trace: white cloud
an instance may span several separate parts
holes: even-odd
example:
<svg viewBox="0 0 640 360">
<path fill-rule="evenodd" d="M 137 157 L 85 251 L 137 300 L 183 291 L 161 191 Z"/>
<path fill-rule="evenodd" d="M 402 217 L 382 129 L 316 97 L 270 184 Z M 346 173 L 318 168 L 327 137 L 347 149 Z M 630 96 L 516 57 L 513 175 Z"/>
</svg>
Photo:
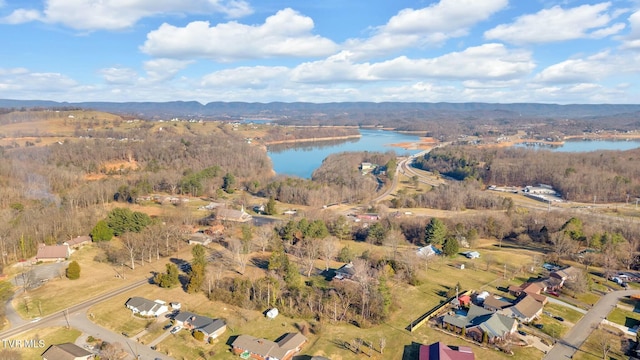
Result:
<svg viewBox="0 0 640 360">
<path fill-rule="evenodd" d="M 146 81 L 155 82 L 159 82 L 171 79 L 180 71 L 188 66 L 193 61 L 188 61 L 169 59 L 155 59 L 144 62 L 144 68 L 147 74 L 147 78 Z"/>
<path fill-rule="evenodd" d="M 632 64 L 618 56 L 613 56 L 608 52 L 605 51 L 583 59 L 571 59 L 549 66 L 536 75 L 534 81 L 547 84 L 579 83 L 594 82 L 602 79 L 616 72 L 620 72 L 632 70 L 636 66 L 628 67 Z"/>
<path fill-rule="evenodd" d="M 612 3 L 606 2 L 593 5 L 584 5 L 568 9 L 564 9 L 559 6 L 555 6 L 549 9 L 544 9 L 535 14 L 519 16 L 514 23 L 500 25 L 485 32 L 484 36 L 488 39 L 499 40 L 520 44 L 529 43 L 544 43 L 586 38 L 600 37 L 612 35 L 624 28 L 621 24 L 615 24 L 605 29 L 618 13 L 612 14 L 606 13 Z"/>
<path fill-rule="evenodd" d="M 0 69 L 0 89 L 12 92 L 2 95 L 10 98 L 12 93 L 19 94 L 26 91 L 36 91 L 39 93 L 63 93 L 78 85 L 76 81 L 62 74 L 58 73 L 31 72 L 27 69 L 21 68 L 14 68 L 10 69 Z"/>
<path fill-rule="evenodd" d="M 246 59 L 268 58 L 289 56 L 294 57 L 312 57 L 328 55 L 337 49 L 337 45 L 328 39 L 312 34 L 314 24 L 312 19 L 288 8 L 280 11 L 266 19 L 265 23 L 260 25 L 246 25 L 235 22 L 222 23 L 212 27 L 205 21 L 194 21 L 183 27 L 177 27 L 166 23 L 147 35 L 147 40 L 141 48 L 143 52 L 155 56 L 170 58 L 207 58 L 223 62 Z"/>
<path fill-rule="evenodd" d="M 624 49 L 640 49 L 640 11 L 637 11 L 630 15 L 628 19 L 630 26 L 630 32 L 626 37 L 622 39 L 623 42 L 621 47 Z"/>
<path fill-rule="evenodd" d="M 9 24 L 20 24 L 41 19 L 41 14 L 38 10 L 20 9 L 15 10 L 9 15 L 0 19 L 0 23 Z"/>
<path fill-rule="evenodd" d="M 509 50 L 503 45 L 494 43 L 469 48 L 459 52 L 453 52 L 439 57 L 428 59 L 412 59 L 402 56 L 386 61 L 378 63 L 353 63 L 348 53 L 342 53 L 321 61 L 303 63 L 292 71 L 292 80 L 302 82 L 366 81 L 386 80 L 408 80 L 424 78 L 456 80 L 465 79 L 483 79 L 502 80 L 511 79 L 527 75 L 536 67 L 529 52 L 520 50 Z"/>
<path fill-rule="evenodd" d="M 385 25 L 378 27 L 372 37 L 365 39 L 349 39 L 344 46 L 360 58 L 376 56 L 408 47 L 431 45 L 438 45 L 451 38 L 460 37 L 468 34 L 470 28 L 480 22 L 486 20 L 495 13 L 505 8 L 508 4 L 508 0 L 442 0 L 438 3 L 421 9 L 404 9 L 390 19 Z"/>
<path fill-rule="evenodd" d="M 110 68 L 105 68 L 98 71 L 103 77 L 107 83 L 114 84 L 134 84 L 138 76 L 136 71 L 132 69 L 128 68 L 117 68 L 114 67 Z"/>
<path fill-rule="evenodd" d="M 170 14 L 208 14 L 214 12 L 224 14 L 232 19 L 252 14 L 252 9 L 247 1 L 241 0 L 192 0 L 183 2 L 172 0 L 103 0 L 99 1 L 91 0 L 46 0 L 44 10 L 24 9 L 17 9 L 10 15 L 1 20 L 6 23 L 22 23 L 37 20 L 48 23 L 59 24 L 78 30 L 119 30 L 131 27 L 141 19 L 146 17 Z"/>
<path fill-rule="evenodd" d="M 274 82 L 279 83 L 284 79 L 288 78 L 289 68 L 282 66 L 273 67 L 263 66 L 256 66 L 254 67 L 242 67 L 231 69 L 227 69 L 208 74 L 202 78 L 201 85 L 205 87 L 220 87 L 265 88 L 273 85 Z"/>
</svg>

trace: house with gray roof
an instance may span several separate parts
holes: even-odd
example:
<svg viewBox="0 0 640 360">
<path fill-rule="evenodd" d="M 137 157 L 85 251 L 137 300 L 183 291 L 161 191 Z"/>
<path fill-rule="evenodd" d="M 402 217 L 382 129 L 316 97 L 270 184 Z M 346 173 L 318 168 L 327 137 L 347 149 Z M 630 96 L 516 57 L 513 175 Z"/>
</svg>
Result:
<svg viewBox="0 0 640 360">
<path fill-rule="evenodd" d="M 183 326 L 185 328 L 194 331 L 199 331 L 205 334 L 205 340 L 212 338 L 216 338 L 226 331 L 226 324 L 224 320 L 220 319 L 214 319 L 186 311 L 182 311 L 175 315 L 174 319 L 175 325 Z"/>
<path fill-rule="evenodd" d="M 517 330 L 517 320 L 508 316 L 485 309 L 474 304 L 470 304 L 469 310 L 466 315 L 445 315 L 442 319 L 442 325 L 451 331 L 458 333 L 462 333 L 462 329 L 465 329 L 465 335 L 471 337 L 477 341 L 481 342 L 485 332 L 488 340 L 492 342 L 501 341 L 506 335 L 511 334 Z"/>
<path fill-rule="evenodd" d="M 158 300 L 153 301 L 140 297 L 131 297 L 124 305 L 129 309 L 135 314 L 139 314 L 141 316 L 152 316 L 157 317 L 167 312 L 168 311 L 168 307 L 164 301 Z"/>
</svg>

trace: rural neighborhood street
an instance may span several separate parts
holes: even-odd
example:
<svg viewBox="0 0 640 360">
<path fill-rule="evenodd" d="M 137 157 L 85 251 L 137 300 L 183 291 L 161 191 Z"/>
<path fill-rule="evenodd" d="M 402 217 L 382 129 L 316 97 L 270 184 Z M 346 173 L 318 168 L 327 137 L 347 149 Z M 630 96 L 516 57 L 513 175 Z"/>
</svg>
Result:
<svg viewBox="0 0 640 360">
<path fill-rule="evenodd" d="M 97 296 L 91 299 L 70 307 L 65 311 L 55 313 L 42 318 L 36 322 L 28 322 L 21 318 L 15 311 L 9 299 L 5 305 L 5 310 L 12 325 L 10 329 L 0 332 L 0 339 L 6 339 L 18 335 L 36 328 L 52 326 L 64 326 L 68 325 L 83 332 L 82 340 L 90 335 L 103 340 L 109 343 L 119 343 L 129 355 L 126 359 L 135 359 L 135 355 L 139 355 L 141 359 L 157 359 L 169 360 L 173 358 L 151 350 L 148 346 L 139 344 L 135 341 L 120 334 L 117 334 L 94 323 L 87 318 L 87 310 L 92 306 L 100 302 L 105 301 L 113 297 L 141 286 L 148 283 L 148 279 L 144 279 L 105 294 Z M 46 344 L 47 347 L 52 344 Z"/>
<path fill-rule="evenodd" d="M 583 317 L 575 326 L 570 329 L 563 339 L 559 340 L 549 353 L 543 359 L 550 360 L 571 359 L 591 333 L 607 316 L 616 306 L 617 302 L 624 297 L 636 294 L 640 294 L 640 290 L 622 290 L 611 292 L 603 296 Z"/>
</svg>

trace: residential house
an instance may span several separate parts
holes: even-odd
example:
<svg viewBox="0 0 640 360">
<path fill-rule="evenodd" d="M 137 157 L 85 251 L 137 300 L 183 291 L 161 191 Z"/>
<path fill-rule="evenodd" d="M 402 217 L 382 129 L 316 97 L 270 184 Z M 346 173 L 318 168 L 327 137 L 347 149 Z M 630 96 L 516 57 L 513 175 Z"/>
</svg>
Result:
<svg viewBox="0 0 640 360">
<path fill-rule="evenodd" d="M 62 344 L 55 344 L 48 347 L 41 355 L 43 360 L 88 360 L 94 358 L 92 353 L 72 343 L 64 343 Z"/>
<path fill-rule="evenodd" d="M 351 263 L 345 264 L 335 271 L 335 274 L 334 278 L 339 280 L 348 279 L 350 280 L 355 274 L 355 270 L 353 267 L 353 263 L 349 262 Z"/>
<path fill-rule="evenodd" d="M 493 343 L 500 342 L 506 337 L 516 332 L 518 323 L 516 319 L 498 313 L 494 313 L 490 315 L 476 318 L 471 326 L 468 327 L 466 331 L 467 336 L 472 337 L 475 341 L 482 342 L 485 333 L 488 342 Z"/>
<path fill-rule="evenodd" d="M 205 339 L 214 339 L 226 331 L 226 322 L 220 319 L 216 319 L 207 325 L 198 329 L 197 330 L 205 334 Z"/>
<path fill-rule="evenodd" d="M 374 213 L 367 213 L 363 214 L 360 214 L 356 215 L 356 219 L 357 219 L 361 221 L 375 221 L 379 220 L 379 215 Z"/>
<path fill-rule="evenodd" d="M 528 295 L 532 297 L 544 305 L 548 302 L 548 298 L 540 293 L 544 292 L 544 288 L 541 282 L 529 282 L 523 284 L 519 286 L 515 285 L 510 285 L 508 289 L 511 294 L 519 298 Z"/>
<path fill-rule="evenodd" d="M 374 170 L 378 166 L 375 164 L 373 164 L 369 162 L 362 162 L 360 166 L 361 174 L 364 175 Z"/>
<path fill-rule="evenodd" d="M 168 312 L 168 307 L 164 301 L 158 300 L 153 301 L 140 297 L 133 297 L 128 299 L 128 300 L 125 304 L 126 307 L 131 310 L 134 314 L 138 314 L 142 316 L 157 317 L 167 312 Z"/>
<path fill-rule="evenodd" d="M 437 342 L 430 345 L 420 345 L 418 360 L 474 360 L 475 357 L 470 347 L 460 346 L 448 346 L 440 342 Z"/>
<path fill-rule="evenodd" d="M 300 333 L 290 333 L 285 335 L 276 342 L 247 335 L 240 335 L 231 344 L 233 352 L 245 359 L 268 360 L 289 360 L 303 348 L 304 344 L 309 340 Z"/>
<path fill-rule="evenodd" d="M 512 302 L 507 300 L 504 298 L 497 298 L 493 296 L 490 295 L 485 299 L 483 303 L 483 307 L 488 310 L 495 311 L 501 310 L 505 308 L 513 306 Z"/>
<path fill-rule="evenodd" d="M 188 241 L 189 246 L 190 245 L 198 244 L 204 246 L 208 245 L 213 241 L 212 237 L 203 232 L 198 232 L 191 234 L 191 235 Z"/>
<path fill-rule="evenodd" d="M 487 333 L 487 339 L 491 342 L 500 342 L 506 335 L 514 333 L 517 329 L 517 320 L 493 311 L 485 309 L 474 304 L 470 304 L 469 310 L 465 316 L 455 315 L 445 315 L 442 319 L 442 324 L 449 330 L 458 333 L 462 333 L 462 329 L 465 329 L 465 334 L 470 337 L 479 342 L 483 340 L 484 333 Z"/>
<path fill-rule="evenodd" d="M 543 308 L 543 304 L 535 299 L 532 295 L 525 294 L 527 295 L 521 297 L 517 303 L 512 307 L 506 308 L 501 311 L 502 314 L 516 318 L 521 322 L 528 323 L 539 317 L 542 312 Z"/>
<path fill-rule="evenodd" d="M 37 253 L 35 259 L 38 262 L 56 262 L 63 261 L 69 258 L 71 251 L 69 245 L 47 245 L 41 244 L 38 248 Z"/>
<path fill-rule="evenodd" d="M 63 245 L 66 245 L 73 249 L 77 249 L 86 244 L 88 244 L 92 242 L 92 240 L 90 236 L 86 235 L 82 236 L 78 236 L 70 240 L 64 242 Z"/>
<path fill-rule="evenodd" d="M 437 248 L 433 245 L 428 245 L 417 249 L 416 254 L 420 257 L 426 258 L 429 257 L 436 255 L 440 255 L 442 252 Z"/>
<path fill-rule="evenodd" d="M 565 283 L 568 282 L 576 281 L 581 274 L 581 270 L 572 266 L 570 266 L 565 268 L 551 272 L 549 276 L 551 278 L 560 280 L 560 287 L 564 286 Z"/>
<path fill-rule="evenodd" d="M 476 259 L 480 257 L 480 254 L 476 251 L 466 251 L 461 254 L 470 259 Z"/>
<path fill-rule="evenodd" d="M 215 338 L 226 331 L 226 323 L 220 319 L 213 319 L 208 317 L 185 311 L 182 311 L 174 316 L 175 325 L 178 325 L 192 331 L 199 331 L 205 334 L 205 340 L 211 338 Z"/>
<path fill-rule="evenodd" d="M 225 208 L 220 208 L 217 210 L 216 219 L 222 221 L 243 222 L 241 223 L 247 222 L 252 220 L 252 216 L 244 211 L 244 206 L 241 210 L 237 210 Z"/>
</svg>

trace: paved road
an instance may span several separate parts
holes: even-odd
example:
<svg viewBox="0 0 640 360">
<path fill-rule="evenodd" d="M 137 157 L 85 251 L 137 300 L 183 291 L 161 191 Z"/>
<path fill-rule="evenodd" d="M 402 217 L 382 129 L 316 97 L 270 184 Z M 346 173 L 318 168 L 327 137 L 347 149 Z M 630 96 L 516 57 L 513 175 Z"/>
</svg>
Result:
<svg viewBox="0 0 640 360">
<path fill-rule="evenodd" d="M 65 311 L 55 313 L 42 318 L 36 322 L 27 322 L 18 316 L 9 302 L 6 305 L 7 314 L 14 314 L 11 316 L 16 318 L 11 322 L 12 326 L 10 329 L 0 332 L 0 339 L 6 339 L 20 334 L 36 328 L 55 326 L 66 326 L 67 324 L 83 332 L 83 336 L 90 335 L 110 343 L 119 343 L 128 354 L 127 359 L 135 359 L 134 354 L 140 355 L 140 359 L 157 359 L 170 360 L 172 358 L 152 350 L 147 346 L 138 344 L 136 341 L 101 327 L 87 319 L 86 312 L 91 306 L 123 293 L 134 289 L 148 283 L 149 279 L 144 279 L 131 284 L 70 307 Z"/>
<path fill-rule="evenodd" d="M 622 290 L 611 292 L 605 295 L 595 304 L 591 310 L 587 312 L 581 320 L 573 327 L 569 331 L 562 340 L 558 341 L 552 349 L 543 359 L 550 360 L 571 359 L 576 352 L 595 328 L 601 323 L 616 305 L 621 298 L 635 294 L 640 294 L 640 290 Z"/>
</svg>

